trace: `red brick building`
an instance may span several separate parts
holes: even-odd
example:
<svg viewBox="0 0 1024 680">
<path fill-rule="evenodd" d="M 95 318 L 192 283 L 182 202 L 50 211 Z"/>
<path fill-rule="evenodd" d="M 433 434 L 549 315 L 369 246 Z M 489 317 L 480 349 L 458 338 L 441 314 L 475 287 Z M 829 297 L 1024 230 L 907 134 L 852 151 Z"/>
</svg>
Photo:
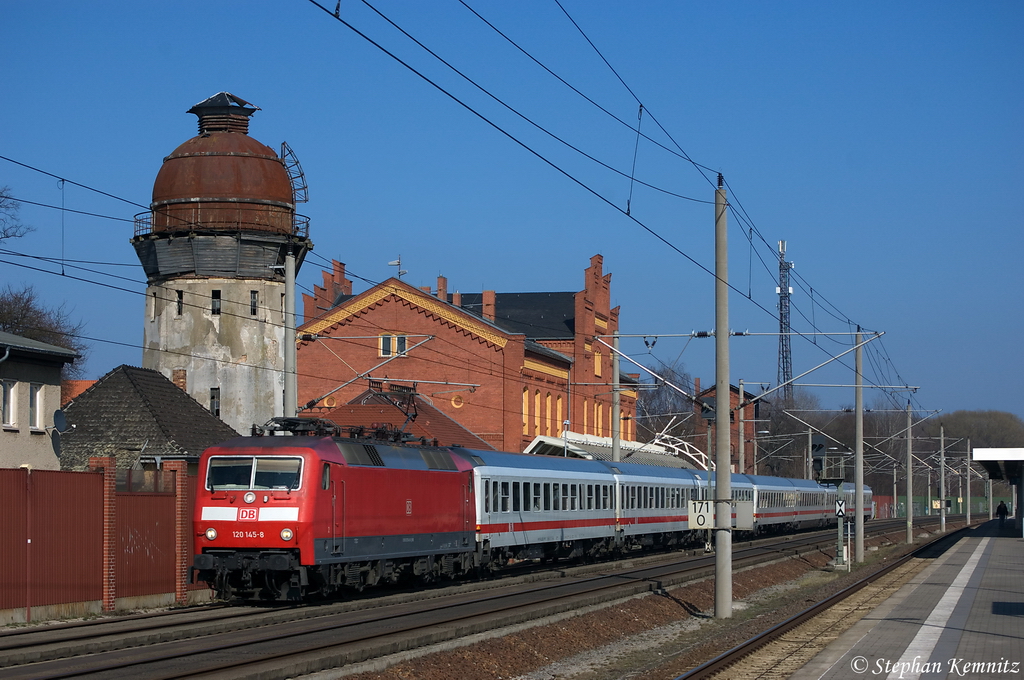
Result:
<svg viewBox="0 0 1024 680">
<path fill-rule="evenodd" d="M 744 471 L 739 469 L 739 450 L 740 424 L 737 412 L 740 402 L 740 392 L 738 386 L 730 385 L 730 411 L 729 415 L 730 429 L 730 456 L 733 471 L 753 475 L 756 445 L 756 431 L 765 429 L 762 423 L 757 422 L 760 418 L 760 401 L 745 406 L 743 411 L 744 461 Z M 695 392 L 698 400 L 694 402 L 695 415 L 693 443 L 700 449 L 707 449 L 708 420 L 703 415 L 702 402 L 714 407 L 717 391 L 715 386 L 701 390 L 699 377 L 695 381 Z M 756 396 L 744 389 L 744 398 L 748 401 Z M 714 430 L 712 430 L 712 448 L 714 444 Z M 708 454 L 714 457 L 713 449 Z M 763 469 L 759 472 L 764 473 Z"/>
<path fill-rule="evenodd" d="M 574 432 L 611 437 L 611 351 L 598 340 L 618 329 L 619 308 L 610 308 L 610 275 L 602 272 L 603 257 L 595 254 L 585 272 L 583 291 L 571 292 L 509 293 L 448 293 L 446 279 L 439 276 L 436 290 L 420 290 L 393 278 L 354 296 L 342 264 L 335 262 L 333 272 L 324 272 L 324 285 L 316 287 L 314 296 L 304 296 L 306 322 L 298 330 L 305 338 L 298 347 L 298 402 L 309 405 L 305 412 L 319 412 L 347 403 L 365 391 L 368 379 L 416 387 L 417 393 L 440 411 L 499 450 L 521 451 L 536 435 L 562 436 L 564 420 Z M 622 439 L 634 440 L 635 390 L 621 391 Z"/>
</svg>

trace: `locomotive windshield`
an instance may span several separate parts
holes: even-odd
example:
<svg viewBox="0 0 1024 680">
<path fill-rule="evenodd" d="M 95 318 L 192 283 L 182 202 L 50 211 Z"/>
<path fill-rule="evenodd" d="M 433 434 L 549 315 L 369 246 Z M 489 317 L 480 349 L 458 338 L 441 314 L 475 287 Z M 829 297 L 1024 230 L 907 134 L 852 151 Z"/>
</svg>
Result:
<svg viewBox="0 0 1024 680">
<path fill-rule="evenodd" d="M 233 456 L 231 457 L 210 457 L 208 467 L 207 488 L 214 490 L 259 489 L 298 489 L 301 479 L 302 457 L 255 457 Z"/>
</svg>

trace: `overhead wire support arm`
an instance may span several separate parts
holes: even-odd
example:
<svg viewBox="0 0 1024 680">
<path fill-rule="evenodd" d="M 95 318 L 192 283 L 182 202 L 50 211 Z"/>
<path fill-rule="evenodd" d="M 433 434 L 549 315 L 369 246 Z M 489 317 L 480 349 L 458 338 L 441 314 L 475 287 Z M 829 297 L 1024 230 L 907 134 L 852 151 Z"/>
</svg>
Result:
<svg viewBox="0 0 1024 680">
<path fill-rule="evenodd" d="M 692 401 L 697 401 L 696 397 L 670 382 L 652 370 L 636 361 L 624 353 L 603 340 L 601 335 L 594 338 L 600 343 L 604 345 L 619 356 L 625 359 L 639 368 L 645 371 L 658 380 L 662 381 L 662 383 L 678 392 Z M 619 336 L 622 337 L 644 337 L 642 336 Z"/>
<path fill-rule="evenodd" d="M 435 336 L 428 336 L 427 338 L 415 344 L 404 351 L 397 353 L 381 362 L 363 373 L 358 374 L 353 378 L 317 398 L 311 400 L 303 405 L 298 411 L 303 411 L 313 408 L 317 403 L 357 381 L 371 375 L 373 371 L 387 364 L 395 359 L 406 355 L 412 350 L 432 340 Z"/>
<path fill-rule="evenodd" d="M 772 393 L 784 388 L 799 379 L 850 353 L 884 335 L 884 332 L 876 332 L 873 336 L 868 339 L 856 344 L 848 349 L 832 357 L 828 360 L 806 371 L 786 382 L 766 391 L 750 400 L 742 400 L 738 407 L 746 406 L 762 399 Z"/>
</svg>

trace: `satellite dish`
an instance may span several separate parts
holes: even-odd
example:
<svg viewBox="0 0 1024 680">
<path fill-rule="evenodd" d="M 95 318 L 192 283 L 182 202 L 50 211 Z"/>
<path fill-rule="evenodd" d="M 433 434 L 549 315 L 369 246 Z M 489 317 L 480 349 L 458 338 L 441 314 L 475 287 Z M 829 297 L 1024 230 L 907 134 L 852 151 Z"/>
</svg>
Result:
<svg viewBox="0 0 1024 680">
<path fill-rule="evenodd" d="M 57 409 L 53 415 L 54 426 L 57 431 L 62 433 L 68 430 L 67 420 L 62 409 Z"/>
</svg>

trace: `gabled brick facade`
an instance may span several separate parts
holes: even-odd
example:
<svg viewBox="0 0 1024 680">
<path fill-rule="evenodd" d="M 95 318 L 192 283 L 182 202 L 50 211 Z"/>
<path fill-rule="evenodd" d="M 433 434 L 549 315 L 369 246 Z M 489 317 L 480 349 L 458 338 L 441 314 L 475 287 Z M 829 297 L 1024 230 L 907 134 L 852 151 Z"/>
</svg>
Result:
<svg viewBox="0 0 1024 680">
<path fill-rule="evenodd" d="M 316 296 L 305 296 L 305 310 L 319 313 L 299 328 L 298 371 L 298 403 L 319 410 L 347 403 L 366 389 L 367 378 L 415 386 L 434 407 L 499 450 L 520 451 L 537 435 L 561 436 L 566 419 L 572 432 L 611 436 L 611 352 L 594 337 L 611 334 L 618 326 L 618 308 L 610 309 L 610 275 L 602 274 L 602 257 L 595 255 L 585 273 L 585 289 L 575 293 L 448 293 L 447 279 L 440 276 L 436 292 L 420 290 L 393 278 L 359 294 L 350 296 L 351 284 L 344 277 L 344 266 L 336 263 L 332 274 L 324 273 L 324 287 L 317 287 Z M 622 392 L 623 439 L 634 439 L 635 391 Z M 319 310 L 334 290 L 331 310 Z"/>
</svg>

